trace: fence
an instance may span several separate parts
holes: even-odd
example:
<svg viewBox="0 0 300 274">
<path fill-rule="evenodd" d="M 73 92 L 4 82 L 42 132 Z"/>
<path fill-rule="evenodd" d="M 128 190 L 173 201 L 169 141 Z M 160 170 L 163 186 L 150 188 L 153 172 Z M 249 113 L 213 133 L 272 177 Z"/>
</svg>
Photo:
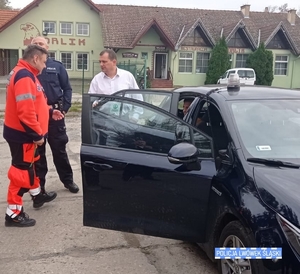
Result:
<svg viewBox="0 0 300 274">
<path fill-rule="evenodd" d="M 7 76 L 13 68 L 14 68 L 18 61 L 18 58 L 16 57 L 9 58 L 3 57 L 0 56 L 0 76 Z"/>
<path fill-rule="evenodd" d="M 118 68 L 126 70 L 132 73 L 136 80 L 140 88 L 146 88 L 144 84 L 146 81 L 147 76 L 146 65 L 146 60 L 142 62 L 133 62 L 129 60 L 128 61 L 124 61 L 120 62 L 117 64 Z M 93 76 L 94 76 L 101 71 L 99 61 L 93 61 Z"/>
<path fill-rule="evenodd" d="M 70 79 L 81 79 L 81 89 L 82 93 L 87 90 L 87 86 L 89 85 L 90 81 L 95 75 L 101 71 L 100 65 L 98 60 L 74 59 L 67 59 L 63 62 L 68 72 Z M 131 72 L 135 78 L 140 88 L 144 88 L 148 87 L 143 83 L 147 83 L 146 59 L 142 62 L 127 60 L 129 61 L 123 61 L 118 63 L 117 66 L 120 68 Z M 7 76 L 13 68 L 14 68 L 18 61 L 18 57 L 8 58 L 2 58 L 0 55 L 0 76 Z M 86 69 L 89 68 L 89 71 Z"/>
</svg>

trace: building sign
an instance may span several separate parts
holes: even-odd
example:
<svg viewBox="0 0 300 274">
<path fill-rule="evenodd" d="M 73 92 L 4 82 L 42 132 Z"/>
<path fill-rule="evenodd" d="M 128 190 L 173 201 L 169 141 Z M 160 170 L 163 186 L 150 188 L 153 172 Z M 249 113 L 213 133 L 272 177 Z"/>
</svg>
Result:
<svg viewBox="0 0 300 274">
<path fill-rule="evenodd" d="M 228 52 L 232 54 L 235 53 L 240 54 L 245 53 L 245 49 L 243 48 L 228 48 Z"/>
<path fill-rule="evenodd" d="M 160 50 L 165 51 L 166 50 L 166 46 L 155 46 L 155 50 Z"/>
<path fill-rule="evenodd" d="M 45 37 L 45 38 L 50 45 L 59 45 L 78 46 L 86 46 L 86 39 L 74 38 L 62 38 L 54 37 L 48 38 L 50 37 Z M 29 22 L 20 25 L 20 29 L 24 31 L 23 45 L 27 46 L 31 44 L 32 39 L 38 36 L 41 36 L 41 34 L 37 27 L 33 24 Z"/>
<path fill-rule="evenodd" d="M 45 38 L 48 42 L 48 44 L 57 45 L 62 45 L 77 46 L 75 45 L 81 46 L 85 46 L 86 44 L 86 39 L 72 38 L 64 38 L 50 37 L 52 38 L 45 37 Z"/>
<path fill-rule="evenodd" d="M 124 52 L 123 54 L 122 52 L 122 57 L 125 58 L 138 58 L 138 54 L 137 53 L 129 52 Z"/>
<path fill-rule="evenodd" d="M 203 52 L 208 51 L 209 48 L 205 47 L 191 46 L 181 46 L 181 50 L 186 51 L 198 51 L 202 52 L 201 51 Z"/>
</svg>

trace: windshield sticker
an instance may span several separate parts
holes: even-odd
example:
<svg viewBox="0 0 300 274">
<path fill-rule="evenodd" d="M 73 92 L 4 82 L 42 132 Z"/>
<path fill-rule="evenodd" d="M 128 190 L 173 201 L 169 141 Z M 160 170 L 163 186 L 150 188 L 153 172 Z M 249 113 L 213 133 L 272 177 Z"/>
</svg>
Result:
<svg viewBox="0 0 300 274">
<path fill-rule="evenodd" d="M 271 149 L 272 148 L 268 145 L 265 145 L 261 146 L 256 146 L 256 149 L 259 151 L 270 151 Z"/>
</svg>

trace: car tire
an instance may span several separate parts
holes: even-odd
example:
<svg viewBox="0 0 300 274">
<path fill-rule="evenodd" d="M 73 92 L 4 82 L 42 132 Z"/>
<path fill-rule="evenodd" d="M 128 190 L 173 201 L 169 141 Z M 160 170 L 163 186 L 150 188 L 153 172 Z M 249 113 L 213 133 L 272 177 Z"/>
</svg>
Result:
<svg viewBox="0 0 300 274">
<path fill-rule="evenodd" d="M 247 229 L 238 221 L 233 221 L 227 224 L 220 235 L 218 247 L 256 247 L 257 244 L 251 231 Z M 219 273 L 226 274 L 244 273 L 243 271 L 249 270 L 245 273 L 258 274 L 264 273 L 264 269 L 263 265 L 262 260 L 237 259 L 236 260 L 226 259 L 218 260 L 218 267 Z"/>
</svg>

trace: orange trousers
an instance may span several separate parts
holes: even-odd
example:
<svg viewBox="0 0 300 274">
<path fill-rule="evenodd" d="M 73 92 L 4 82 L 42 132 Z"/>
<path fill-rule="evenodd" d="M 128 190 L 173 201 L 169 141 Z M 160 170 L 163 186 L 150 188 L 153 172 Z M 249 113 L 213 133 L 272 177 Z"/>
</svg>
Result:
<svg viewBox="0 0 300 274">
<path fill-rule="evenodd" d="M 7 207 L 6 214 L 12 218 L 16 217 L 18 215 L 23 211 L 23 202 L 22 198 L 24 194 L 29 191 L 31 195 L 35 196 L 39 194 L 41 190 L 40 189 L 39 179 L 36 175 L 36 164 L 39 159 L 38 151 L 35 144 L 25 144 L 13 143 L 9 142 L 12 158 L 12 164 L 8 171 L 8 177 L 10 181 L 8 188 L 7 201 L 8 205 Z"/>
</svg>

